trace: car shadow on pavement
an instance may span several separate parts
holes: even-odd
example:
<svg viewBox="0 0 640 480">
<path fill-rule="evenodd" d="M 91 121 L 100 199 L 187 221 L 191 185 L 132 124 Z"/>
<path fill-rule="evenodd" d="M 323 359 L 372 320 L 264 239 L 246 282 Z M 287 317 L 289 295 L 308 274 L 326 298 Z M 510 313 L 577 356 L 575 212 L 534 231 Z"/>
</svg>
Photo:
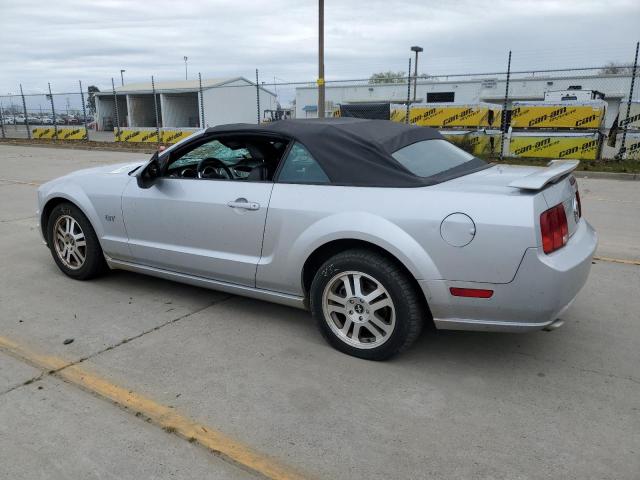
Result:
<svg viewBox="0 0 640 480">
<path fill-rule="evenodd" d="M 548 362 L 562 354 L 563 348 L 562 332 L 535 331 L 520 333 L 438 330 L 425 328 L 422 334 L 412 347 L 392 361 L 399 364 L 418 364 L 432 368 L 439 366 L 454 366 L 480 372 L 488 375 L 510 369 L 510 373 L 523 369 L 535 368 L 532 363 Z"/>
<path fill-rule="evenodd" d="M 306 348 L 311 346 L 318 356 L 330 353 L 337 355 L 345 355 L 335 351 L 325 342 L 309 312 L 268 302 L 226 294 L 218 291 L 201 288 L 129 272 L 115 270 L 95 281 L 130 295 L 142 294 L 151 295 L 160 300 L 167 294 L 172 298 L 179 298 L 182 303 L 194 302 L 194 309 L 199 309 L 203 301 L 227 298 L 221 303 L 217 303 L 205 312 L 213 318 L 221 308 L 228 310 L 224 317 L 230 316 L 238 321 L 237 328 L 264 329 L 271 341 L 277 341 L 291 349 L 296 349 L 295 343 L 298 338 Z M 562 341 L 548 341 L 551 337 L 558 336 L 561 332 L 496 333 L 435 330 L 432 326 L 426 326 L 417 341 L 409 349 L 384 363 L 392 365 L 411 365 L 435 368 L 439 365 L 465 364 L 469 366 L 482 365 L 483 369 L 503 370 L 506 364 L 515 365 L 530 362 L 531 358 L 553 356 L 562 345 Z"/>
</svg>

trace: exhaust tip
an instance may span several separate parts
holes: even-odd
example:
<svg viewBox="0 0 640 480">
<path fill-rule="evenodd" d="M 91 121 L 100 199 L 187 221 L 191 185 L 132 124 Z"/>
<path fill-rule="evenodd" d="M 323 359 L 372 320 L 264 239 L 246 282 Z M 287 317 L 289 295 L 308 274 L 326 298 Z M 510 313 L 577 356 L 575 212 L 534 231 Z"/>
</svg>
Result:
<svg viewBox="0 0 640 480">
<path fill-rule="evenodd" d="M 549 332 L 555 330 L 559 328 L 564 324 L 564 320 L 560 319 L 557 319 L 542 329 L 545 331 Z"/>
</svg>

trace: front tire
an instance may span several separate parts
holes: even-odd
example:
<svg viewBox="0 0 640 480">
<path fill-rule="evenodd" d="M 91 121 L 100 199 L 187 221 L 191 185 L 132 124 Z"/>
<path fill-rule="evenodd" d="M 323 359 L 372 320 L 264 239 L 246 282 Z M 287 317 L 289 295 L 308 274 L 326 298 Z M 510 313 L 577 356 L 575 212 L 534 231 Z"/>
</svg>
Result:
<svg viewBox="0 0 640 480">
<path fill-rule="evenodd" d="M 75 205 L 65 202 L 54 207 L 47 221 L 47 238 L 50 250 L 57 265 L 63 273 L 72 278 L 79 280 L 86 280 L 97 276 L 106 270 L 106 262 L 96 234 L 88 219 Z"/>
<path fill-rule="evenodd" d="M 379 253 L 363 249 L 353 249 L 338 254 L 329 259 L 318 270 L 310 288 L 310 308 L 322 334 L 333 347 L 352 356 L 372 360 L 385 360 L 408 348 L 421 332 L 426 311 L 411 279 L 397 264 Z"/>
</svg>

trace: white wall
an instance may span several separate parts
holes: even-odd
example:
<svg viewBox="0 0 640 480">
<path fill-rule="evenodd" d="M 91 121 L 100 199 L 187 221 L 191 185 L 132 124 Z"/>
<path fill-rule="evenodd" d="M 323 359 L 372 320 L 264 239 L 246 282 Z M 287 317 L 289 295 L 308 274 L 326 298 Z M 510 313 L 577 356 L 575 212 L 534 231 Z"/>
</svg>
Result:
<svg viewBox="0 0 640 480">
<path fill-rule="evenodd" d="M 205 127 L 233 123 L 257 123 L 257 98 L 255 85 L 240 80 L 222 87 L 205 89 L 203 93 L 205 116 Z M 276 100 L 274 95 L 260 88 L 260 106 L 263 113 L 265 109 L 276 109 Z"/>
<path fill-rule="evenodd" d="M 162 127 L 199 127 L 199 104 L 197 91 L 188 93 L 164 93 L 160 94 L 162 121 Z"/>
<path fill-rule="evenodd" d="M 98 130 L 104 130 L 107 118 L 110 118 L 115 128 L 116 124 L 116 117 L 113 96 L 96 96 L 96 117 Z M 120 127 L 124 127 L 127 126 L 127 117 L 128 115 L 127 100 L 125 95 L 117 95 L 118 107 L 118 115 L 120 122 Z"/>
<path fill-rule="evenodd" d="M 155 127 L 156 123 L 153 94 L 140 94 L 136 95 L 130 94 L 127 97 L 127 103 L 129 115 L 129 127 Z M 160 96 L 156 94 L 158 105 L 158 113 L 160 125 L 162 125 L 160 102 Z"/>
<path fill-rule="evenodd" d="M 268 91 L 264 89 L 260 89 L 260 101 L 261 121 L 264 121 L 265 118 L 264 115 L 265 110 L 273 110 L 277 109 L 277 100 L 276 96 L 272 94 Z"/>
<path fill-rule="evenodd" d="M 114 104 L 113 98 L 109 97 L 100 96 L 96 96 L 95 100 L 96 102 L 96 115 L 97 129 L 101 131 L 104 130 L 106 122 L 105 121 L 107 118 L 112 119 L 115 117 L 115 113 Z"/>
</svg>

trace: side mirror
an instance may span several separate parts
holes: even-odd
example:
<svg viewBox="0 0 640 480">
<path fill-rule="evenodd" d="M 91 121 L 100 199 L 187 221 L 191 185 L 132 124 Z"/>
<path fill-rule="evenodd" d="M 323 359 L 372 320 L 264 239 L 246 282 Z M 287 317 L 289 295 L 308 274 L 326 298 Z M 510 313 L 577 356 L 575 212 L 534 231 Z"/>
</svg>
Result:
<svg viewBox="0 0 640 480">
<path fill-rule="evenodd" d="M 143 168 L 136 174 L 138 186 L 145 189 L 151 187 L 161 175 L 161 168 L 157 153 L 155 153 L 148 164 Z"/>
</svg>

